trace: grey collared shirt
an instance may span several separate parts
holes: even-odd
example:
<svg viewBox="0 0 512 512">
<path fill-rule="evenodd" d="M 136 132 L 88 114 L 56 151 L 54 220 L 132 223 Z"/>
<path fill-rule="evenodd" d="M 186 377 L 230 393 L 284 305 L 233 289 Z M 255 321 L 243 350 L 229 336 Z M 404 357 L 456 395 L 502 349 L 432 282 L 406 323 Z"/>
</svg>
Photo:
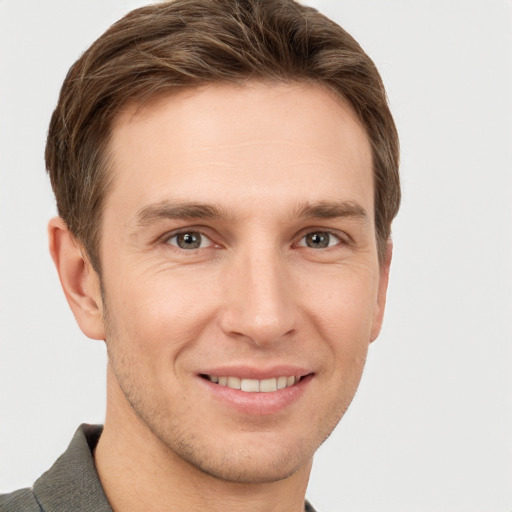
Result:
<svg viewBox="0 0 512 512">
<path fill-rule="evenodd" d="M 96 470 L 92 453 L 102 432 L 103 426 L 82 424 L 76 432 L 67 450 L 59 457 L 52 467 L 35 482 L 32 488 L 21 489 L 5 495 L 0 495 L 0 512 L 113 512 L 109 504 L 102 487 Z M 306 501 L 305 512 L 315 512 L 312 506 Z"/>
<path fill-rule="evenodd" d="M 22 489 L 9 494 L 0 496 L 0 512 L 6 512 L 98 512 L 113 512 L 105 495 L 95 467 L 92 452 L 102 432 L 102 426 L 82 424 L 77 430 L 68 448 L 57 460 L 52 467 L 35 482 L 32 488 Z"/>
</svg>

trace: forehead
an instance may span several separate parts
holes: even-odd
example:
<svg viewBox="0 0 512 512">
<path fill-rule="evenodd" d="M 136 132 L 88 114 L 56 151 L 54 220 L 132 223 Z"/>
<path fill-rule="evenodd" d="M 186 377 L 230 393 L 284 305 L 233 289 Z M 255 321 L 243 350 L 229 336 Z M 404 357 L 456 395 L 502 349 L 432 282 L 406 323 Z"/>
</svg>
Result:
<svg viewBox="0 0 512 512">
<path fill-rule="evenodd" d="M 212 203 L 234 203 L 250 212 L 260 203 L 277 201 L 283 205 L 287 202 L 296 209 L 297 202 L 331 200 L 364 202 L 368 213 L 373 212 L 372 158 L 370 145 L 365 131 L 351 107 L 332 92 L 318 85 L 299 83 L 272 85 L 257 82 L 244 85 L 215 84 L 155 99 L 143 105 L 128 105 L 113 124 L 109 153 L 113 164 L 113 186 L 105 204 L 122 205 L 126 214 L 134 213 L 146 204 L 174 199 Z"/>
</svg>

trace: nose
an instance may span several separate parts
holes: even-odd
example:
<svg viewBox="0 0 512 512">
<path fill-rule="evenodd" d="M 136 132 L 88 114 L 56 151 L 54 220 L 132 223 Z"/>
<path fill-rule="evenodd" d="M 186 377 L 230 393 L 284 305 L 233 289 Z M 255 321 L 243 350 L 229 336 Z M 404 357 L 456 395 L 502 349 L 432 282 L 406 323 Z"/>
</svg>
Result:
<svg viewBox="0 0 512 512">
<path fill-rule="evenodd" d="M 226 335 L 248 340 L 259 346 L 263 346 L 275 343 L 292 334 L 296 328 L 297 316 L 296 305 L 293 295 L 293 283 L 286 263 L 276 250 L 271 249 L 255 254 L 249 254 L 241 257 L 235 262 L 231 262 L 230 268 L 225 273 L 223 277 L 223 293 L 224 299 L 220 316 L 221 328 Z"/>
</svg>

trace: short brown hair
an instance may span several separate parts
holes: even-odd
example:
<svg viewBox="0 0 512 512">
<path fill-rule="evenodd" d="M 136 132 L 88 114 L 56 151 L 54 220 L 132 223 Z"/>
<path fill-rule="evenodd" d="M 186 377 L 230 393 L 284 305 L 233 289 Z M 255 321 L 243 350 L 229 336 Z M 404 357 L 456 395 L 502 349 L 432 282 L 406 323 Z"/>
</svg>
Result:
<svg viewBox="0 0 512 512">
<path fill-rule="evenodd" d="M 100 272 L 99 245 L 102 205 L 110 184 L 111 173 L 107 172 L 107 150 L 112 121 L 128 101 L 142 102 L 152 97 L 214 82 L 243 83 L 250 79 L 262 80 L 273 83 L 303 81 L 325 85 L 349 102 L 365 128 L 373 151 L 375 221 L 379 259 L 383 261 L 392 221 L 398 210 L 400 201 L 398 136 L 387 102 L 384 86 L 375 65 L 352 37 L 338 25 L 315 10 L 290 0 L 174 0 L 137 9 L 128 14 L 108 29 L 80 58 L 71 68 L 64 82 L 49 128 L 45 157 L 59 213 L 72 233 L 84 246 L 95 269 Z"/>
</svg>

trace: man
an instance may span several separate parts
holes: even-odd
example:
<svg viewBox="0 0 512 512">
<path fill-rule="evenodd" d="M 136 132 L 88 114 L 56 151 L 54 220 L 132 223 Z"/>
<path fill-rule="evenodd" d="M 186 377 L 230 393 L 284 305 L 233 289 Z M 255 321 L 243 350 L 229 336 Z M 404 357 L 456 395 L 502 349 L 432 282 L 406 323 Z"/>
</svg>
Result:
<svg viewBox="0 0 512 512">
<path fill-rule="evenodd" d="M 100 37 L 72 67 L 66 79 L 49 128 L 46 160 L 60 215 L 49 224 L 50 249 L 67 299 L 81 330 L 92 339 L 105 340 L 108 354 L 107 409 L 104 427 L 82 425 L 64 455 L 32 487 L 0 497 L 0 510 L 61 511 L 209 510 L 288 511 L 313 510 L 304 499 L 314 452 L 333 430 L 352 400 L 361 376 L 369 343 L 377 337 L 382 322 L 391 254 L 390 227 L 399 205 L 398 139 L 380 78 L 371 60 L 344 30 L 312 9 L 287 0 L 177 0 L 132 11 Z"/>
</svg>

